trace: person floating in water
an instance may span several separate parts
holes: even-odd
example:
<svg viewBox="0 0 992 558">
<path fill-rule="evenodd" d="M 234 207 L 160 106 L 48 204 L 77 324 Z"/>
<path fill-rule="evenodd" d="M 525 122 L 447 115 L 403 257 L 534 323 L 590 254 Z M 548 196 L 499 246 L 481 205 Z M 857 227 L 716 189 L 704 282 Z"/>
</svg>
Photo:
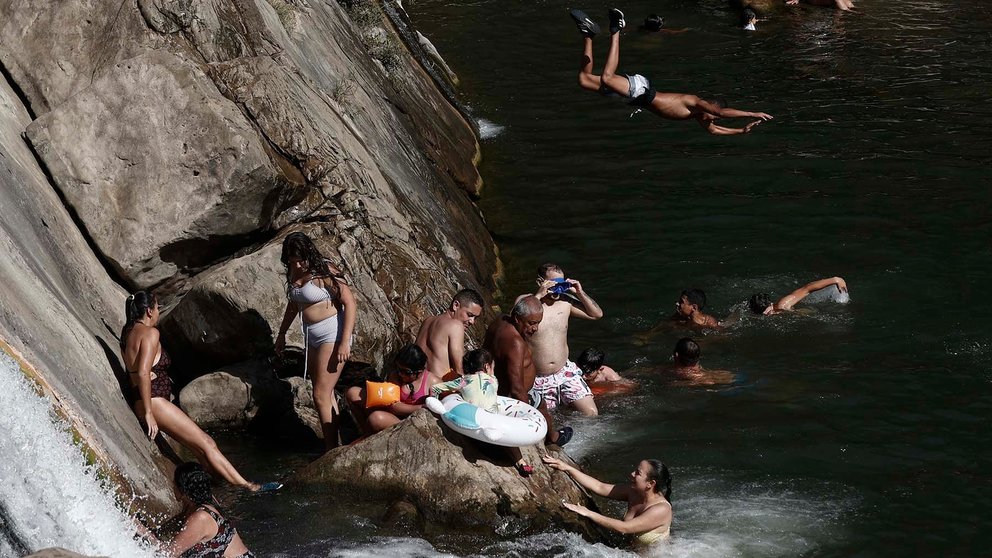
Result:
<svg viewBox="0 0 992 558">
<path fill-rule="evenodd" d="M 854 8 L 854 4 L 852 0 L 802 0 L 802 3 L 818 6 L 827 7 L 836 7 L 836 8 L 844 11 L 848 11 Z M 786 0 L 786 5 L 796 5 L 800 3 L 800 0 Z"/>
<path fill-rule="evenodd" d="M 696 288 L 692 288 L 683 290 L 676 305 L 676 312 L 672 318 L 676 322 L 693 327 L 703 329 L 719 329 L 723 326 L 718 319 L 713 316 L 703 312 L 707 299 L 704 291 Z"/>
<path fill-rule="evenodd" d="M 768 293 L 753 294 L 750 298 L 748 304 L 753 313 L 760 315 L 772 315 L 793 310 L 794 306 L 812 293 L 835 285 L 840 293 L 847 293 L 848 289 L 845 281 L 840 276 L 812 282 L 792 292 L 773 303 Z"/>
<path fill-rule="evenodd" d="M 619 35 L 625 24 L 623 13 L 615 8 L 609 11 L 611 42 L 602 75 L 593 74 L 592 38 L 599 32 L 599 26 L 580 10 L 571 10 L 570 15 L 574 19 L 583 38 L 583 50 L 578 79 L 581 88 L 608 96 L 616 95 L 630 99 L 631 105 L 648 110 L 663 118 L 671 120 L 696 120 L 707 132 L 717 135 L 728 135 L 747 134 L 757 125 L 773 118 L 765 113 L 744 111 L 726 107 L 722 101 L 706 101 L 695 95 L 678 93 L 661 93 L 652 88 L 648 79 L 639 74 L 621 75 L 616 73 L 619 62 Z M 718 118 L 757 118 L 743 128 L 731 128 L 715 124 Z"/>
<path fill-rule="evenodd" d="M 689 30 L 688 28 L 675 29 L 665 28 L 664 25 L 665 21 L 664 18 L 656 14 L 650 14 L 643 22 L 639 29 L 644 32 L 670 34 L 678 34 L 683 33 Z"/>
</svg>

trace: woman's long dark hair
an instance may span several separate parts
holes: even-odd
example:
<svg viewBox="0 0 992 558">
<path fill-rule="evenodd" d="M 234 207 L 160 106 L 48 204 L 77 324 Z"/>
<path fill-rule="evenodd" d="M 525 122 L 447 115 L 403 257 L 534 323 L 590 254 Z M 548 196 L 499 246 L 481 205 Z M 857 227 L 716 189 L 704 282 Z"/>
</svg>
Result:
<svg viewBox="0 0 992 558">
<path fill-rule="evenodd" d="M 281 261 L 285 267 L 287 284 L 292 284 L 289 262 L 290 258 L 298 258 L 306 262 L 308 272 L 317 278 L 331 277 L 330 291 L 336 301 L 340 299 L 340 283 L 344 283 L 344 276 L 340 269 L 329 262 L 321 253 L 314 243 L 304 232 L 294 232 L 285 237 L 282 248 Z"/>
<path fill-rule="evenodd" d="M 655 482 L 654 492 L 662 494 L 669 503 L 671 502 L 671 492 L 672 476 L 667 466 L 658 460 L 652 459 L 645 460 L 649 465 L 649 471 L 647 475 L 647 480 Z"/>
<path fill-rule="evenodd" d="M 174 481 L 178 490 L 198 506 L 208 504 L 216 506 L 216 501 L 212 493 L 211 480 L 209 475 L 198 462 L 186 462 L 177 467 L 174 474 Z"/>
<path fill-rule="evenodd" d="M 121 332 L 120 341 L 122 347 L 126 344 L 127 336 L 133 328 L 136 323 L 144 317 L 149 309 L 154 308 L 157 303 L 157 298 L 154 294 L 144 291 L 139 291 L 127 297 L 125 304 L 125 314 L 126 322 L 123 327 Z"/>
</svg>

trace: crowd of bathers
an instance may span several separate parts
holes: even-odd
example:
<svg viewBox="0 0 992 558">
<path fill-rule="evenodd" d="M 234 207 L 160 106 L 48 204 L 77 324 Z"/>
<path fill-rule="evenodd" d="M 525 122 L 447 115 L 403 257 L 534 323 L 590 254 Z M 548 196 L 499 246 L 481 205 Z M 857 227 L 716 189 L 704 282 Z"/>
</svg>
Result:
<svg viewBox="0 0 992 558">
<path fill-rule="evenodd" d="M 574 362 L 569 358 L 568 331 L 570 319 L 599 320 L 604 312 L 578 279 L 567 276 L 559 265 L 548 263 L 538 267 L 535 292 L 518 296 L 509 312 L 490 321 L 480 348 L 467 349 L 466 330 L 482 317 L 487 303 L 477 291 L 468 288 L 455 293 L 447 309 L 423 321 L 415 341 L 401 348 L 384 380 L 397 388 L 397 400 L 380 401 L 363 386 L 349 387 L 338 401 L 337 385 L 351 352 L 358 313 L 357 301 L 341 270 L 328 260 L 306 234 L 297 232 L 286 235 L 282 247 L 287 303 L 275 342 L 276 353 L 284 352 L 288 330 L 298 318 L 303 328 L 305 371 L 313 386 L 313 400 L 327 450 L 339 446 L 342 412 L 348 412 L 365 438 L 393 426 L 424 407 L 426 399 L 456 392 L 478 408 L 494 410 L 497 396 L 510 397 L 536 407 L 547 422 L 546 445 L 562 447 L 576 434 L 572 427 L 556 424 L 556 409 L 569 406 L 587 417 L 599 414 L 595 397 L 631 391 L 637 384 L 605 364 L 605 352 L 590 346 Z M 121 351 L 133 393 L 133 408 L 152 439 L 161 431 L 190 450 L 199 462 L 182 464 L 175 472 L 176 487 L 191 510 L 179 534 L 165 548 L 170 557 L 252 556 L 232 525 L 222 516 L 210 487 L 211 474 L 233 485 L 255 492 L 280 489 L 280 482 L 258 483 L 246 480 L 222 453 L 213 439 L 171 401 L 170 359 L 158 336 L 159 306 L 155 295 L 141 290 L 126 299 L 126 323 L 121 334 Z M 689 94 L 659 93 L 644 76 L 618 74 L 619 37 L 626 24 L 622 10 L 609 10 L 611 44 L 602 75 L 593 74 L 592 45 L 600 27 L 581 10 L 569 11 L 584 40 L 578 83 L 584 89 L 629 99 L 631 105 L 670 120 L 695 120 L 709 133 L 720 135 L 747 134 L 771 115 L 739 110 Z M 630 483 L 615 485 L 601 482 L 563 461 L 545 454 L 544 465 L 567 474 L 594 494 L 627 502 L 629 509 L 621 521 L 565 501 L 563 506 L 608 528 L 632 535 L 645 545 L 670 536 L 672 473 L 663 462 L 646 458 L 631 472 Z M 693 386 L 731 382 L 732 373 L 702 368 L 700 344 L 688 336 L 676 341 L 668 378 Z M 840 293 L 848 290 L 844 280 L 835 277 L 810 283 L 775 301 L 763 293 L 752 296 L 747 305 L 758 316 L 788 311 L 811 292 L 835 286 Z M 719 330 L 729 324 L 705 313 L 706 295 L 701 289 L 687 289 L 680 294 L 673 319 L 693 328 Z M 535 471 L 517 448 L 508 448 L 515 469 L 525 479 Z M 758 14 L 742 4 L 742 28 L 754 30 Z M 680 32 L 663 28 L 663 19 L 653 14 L 646 19 L 642 30 Z M 750 118 L 754 120 L 740 129 L 715 124 L 720 118 Z M 811 4 L 850 9 L 851 0 L 804 0 Z"/>
</svg>

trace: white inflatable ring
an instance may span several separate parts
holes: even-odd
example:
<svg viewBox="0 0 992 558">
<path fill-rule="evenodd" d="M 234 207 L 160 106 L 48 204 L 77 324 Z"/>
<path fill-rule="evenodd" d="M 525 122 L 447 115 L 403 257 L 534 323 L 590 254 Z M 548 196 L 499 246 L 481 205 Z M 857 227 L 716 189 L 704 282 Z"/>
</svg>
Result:
<svg viewBox="0 0 992 558">
<path fill-rule="evenodd" d="M 547 423 L 538 410 L 532 406 L 512 398 L 498 396 L 498 413 L 489 412 L 468 403 L 458 394 L 453 394 L 446 397 L 441 401 L 433 397 L 428 397 L 425 403 L 430 410 L 441 417 L 443 423 L 453 430 L 471 438 L 496 445 L 512 447 L 521 447 L 535 444 L 543 440 L 547 432 Z"/>
</svg>

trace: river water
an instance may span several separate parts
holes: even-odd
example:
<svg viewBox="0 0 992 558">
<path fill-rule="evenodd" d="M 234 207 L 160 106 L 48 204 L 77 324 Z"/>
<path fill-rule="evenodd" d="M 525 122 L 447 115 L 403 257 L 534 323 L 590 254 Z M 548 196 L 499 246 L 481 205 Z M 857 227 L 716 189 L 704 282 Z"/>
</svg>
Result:
<svg viewBox="0 0 992 558">
<path fill-rule="evenodd" d="M 595 323 L 574 323 L 569 338 L 573 355 L 592 344 L 607 351 L 609 364 L 642 382 L 639 391 L 625 399 L 602 401 L 599 419 L 563 418 L 578 431 L 569 449 L 593 475 L 620 481 L 642 457 L 667 461 L 675 474 L 673 539 L 661 556 L 971 556 L 988 554 L 986 501 L 992 496 L 990 416 L 992 372 L 990 221 L 992 11 L 985 0 L 860 0 L 858 14 L 808 7 L 760 24 L 757 33 L 743 33 L 721 0 L 624 3 L 631 29 L 622 40 L 621 72 L 646 74 L 658 89 L 725 98 L 733 106 L 776 116 L 747 137 L 708 137 L 696 124 L 664 121 L 575 86 L 580 41 L 563 3 L 513 0 L 417 0 L 406 5 L 414 21 L 460 76 L 462 98 L 484 125 L 482 174 L 487 184 L 480 203 L 508 270 L 500 303 L 532 288 L 537 264 L 556 260 L 602 304 L 607 317 Z M 224 501 L 251 548 L 264 556 L 621 556 L 620 552 L 557 531 L 509 541 L 444 536 L 428 541 L 370 519 L 374 512 L 286 492 L 263 498 L 224 493 Z M 717 388 L 670 387 L 654 371 L 667 362 L 676 338 L 692 333 L 669 328 L 647 337 L 643 333 L 670 314 L 682 288 L 705 288 L 711 312 L 722 317 L 738 311 L 751 292 L 783 294 L 812 279 L 841 275 L 850 284 L 851 303 L 813 305 L 811 312 L 763 319 L 746 315 L 727 332 L 699 336 L 705 366 L 735 371 L 734 384 Z M 224 451 L 252 478 L 269 478 L 298 468 L 311 457 L 268 447 L 262 441 L 219 436 Z M 654 10 L 682 34 L 642 34 L 633 28 Z M 606 27 L 605 4 L 580 5 Z M 605 36 L 596 40 L 597 72 L 606 54 Z"/>
<path fill-rule="evenodd" d="M 632 29 L 623 36 L 620 71 L 647 75 L 658 89 L 725 98 L 732 106 L 776 116 L 747 137 L 709 137 L 694 123 L 664 121 L 575 86 L 581 40 L 559 2 L 416 0 L 406 7 L 460 76 L 462 98 L 484 125 L 482 174 L 487 184 L 480 203 L 506 264 L 505 300 L 532 288 L 537 264 L 556 260 L 602 304 L 607 317 L 595 323 L 573 323 L 569 338 L 573 356 L 591 344 L 608 351 L 608 363 L 639 378 L 643 388 L 627 399 L 603 402 L 598 420 L 565 419 L 578 430 L 570 449 L 594 475 L 620 481 L 642 457 L 660 457 L 674 469 L 674 540 L 664 556 L 914 556 L 988 554 L 986 501 L 992 496 L 990 416 L 992 371 L 990 216 L 992 10 L 981 0 L 860 0 L 858 14 L 806 7 L 761 25 L 755 34 L 739 31 L 722 1 L 629 2 L 623 6 Z M 598 556 L 614 552 L 559 532 L 512 541 L 421 540 L 381 529 L 358 513 L 325 520 L 319 502 L 295 502 L 294 528 L 250 501 L 241 505 L 246 536 L 255 546 L 280 556 L 432 555 L 438 552 L 508 556 Z M 671 328 L 647 337 L 642 334 L 671 313 L 682 288 L 705 288 L 711 312 L 722 317 L 737 311 L 752 292 L 786 293 L 808 280 L 841 275 L 850 284 L 851 303 L 814 305 L 810 313 L 761 319 L 746 315 L 728 332 L 701 336 L 704 366 L 735 371 L 735 383 L 716 389 L 666 387 L 652 371 L 667 362 L 676 339 L 690 333 Z M 643 34 L 633 28 L 649 12 L 658 11 L 682 34 Z M 607 5 L 581 5 L 605 27 Z M 597 72 L 606 56 L 606 39 L 596 40 Z M 251 534 L 283 532 L 272 541 Z"/>
</svg>

